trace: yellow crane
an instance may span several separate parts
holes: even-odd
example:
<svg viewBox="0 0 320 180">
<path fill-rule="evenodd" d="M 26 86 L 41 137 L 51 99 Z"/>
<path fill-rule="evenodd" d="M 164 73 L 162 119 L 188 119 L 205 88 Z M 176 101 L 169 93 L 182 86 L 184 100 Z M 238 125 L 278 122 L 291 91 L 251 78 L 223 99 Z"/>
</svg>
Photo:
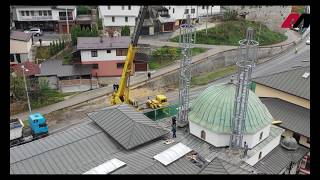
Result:
<svg viewBox="0 0 320 180">
<path fill-rule="evenodd" d="M 124 102 L 129 104 L 136 105 L 136 103 L 134 100 L 130 99 L 129 94 L 130 76 L 132 72 L 133 64 L 134 56 L 135 58 L 136 49 L 139 37 L 142 27 L 143 22 L 147 11 L 148 6 L 141 6 L 139 12 L 136 25 L 133 33 L 130 45 L 129 45 L 127 54 L 120 81 L 119 86 L 119 87 L 116 92 L 114 92 L 111 98 L 111 104 L 113 105 L 120 104 Z"/>
</svg>

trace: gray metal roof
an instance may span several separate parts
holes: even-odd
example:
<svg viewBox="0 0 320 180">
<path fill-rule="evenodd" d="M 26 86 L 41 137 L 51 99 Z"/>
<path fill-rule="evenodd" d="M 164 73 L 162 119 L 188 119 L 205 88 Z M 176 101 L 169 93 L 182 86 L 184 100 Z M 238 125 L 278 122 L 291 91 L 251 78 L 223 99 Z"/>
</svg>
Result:
<svg viewBox="0 0 320 180">
<path fill-rule="evenodd" d="M 40 74 L 35 75 L 38 76 L 46 76 L 55 75 L 59 77 L 73 76 L 78 75 L 90 75 L 91 73 L 92 66 L 90 65 L 77 64 L 73 65 L 63 65 L 63 60 L 59 59 L 50 59 L 41 63 L 40 68 Z"/>
<path fill-rule="evenodd" d="M 122 36 L 118 37 L 102 37 L 103 41 L 101 43 L 101 37 L 78 37 L 77 40 L 77 50 L 96 50 L 111 49 L 124 48 L 128 48 L 131 38 L 128 36 Z"/>
<path fill-rule="evenodd" d="M 281 72 L 269 75 L 257 77 L 252 79 L 254 82 L 276 89 L 286 92 L 290 94 L 304 98 L 310 100 L 310 76 L 307 78 L 303 78 L 302 75 L 306 72 L 310 72 L 310 66 L 305 66 L 307 67 L 302 67 Z"/>
<path fill-rule="evenodd" d="M 290 151 L 285 149 L 279 145 L 275 148 L 257 163 L 253 166 L 256 168 L 260 171 L 265 174 L 278 174 L 289 165 L 292 160 L 296 163 L 305 155 L 309 152 L 309 150 L 303 146 L 299 146 L 299 148 L 295 151 Z"/>
<path fill-rule="evenodd" d="M 120 104 L 122 105 L 115 106 L 98 111 L 88 113 L 89 118 L 95 122 L 107 133 L 111 136 L 126 149 L 130 149 L 160 137 L 168 133 L 168 131 L 159 126 L 159 125 L 150 119 L 140 112 L 138 112 L 132 107 L 126 104 Z"/>
<path fill-rule="evenodd" d="M 202 170 L 200 174 L 252 174 L 251 172 L 240 167 L 236 165 L 231 164 L 221 159 L 217 158 L 216 158 L 210 162 L 207 167 Z"/>
<path fill-rule="evenodd" d="M 30 33 L 26 33 L 18 31 L 11 31 L 10 35 L 10 39 L 12 40 L 16 40 L 28 42 L 31 38 L 32 34 Z"/>
<path fill-rule="evenodd" d="M 263 103 L 265 104 L 272 115 L 276 120 L 281 120 L 282 122 L 279 126 L 292 131 L 300 134 L 307 137 L 310 137 L 310 109 L 305 108 L 288 102 L 282 100 L 277 98 L 260 98 Z"/>
</svg>

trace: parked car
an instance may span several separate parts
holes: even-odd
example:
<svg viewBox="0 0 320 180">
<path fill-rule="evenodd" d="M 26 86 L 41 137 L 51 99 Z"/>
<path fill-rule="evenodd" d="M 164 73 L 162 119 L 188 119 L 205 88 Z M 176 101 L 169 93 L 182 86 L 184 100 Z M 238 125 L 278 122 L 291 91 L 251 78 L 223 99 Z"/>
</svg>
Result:
<svg viewBox="0 0 320 180">
<path fill-rule="evenodd" d="M 306 41 L 306 45 L 310 45 L 310 38 Z"/>
<path fill-rule="evenodd" d="M 23 31 L 26 33 L 31 33 L 36 36 L 41 36 L 43 32 L 42 31 L 40 28 L 32 28 L 29 30 Z"/>
</svg>

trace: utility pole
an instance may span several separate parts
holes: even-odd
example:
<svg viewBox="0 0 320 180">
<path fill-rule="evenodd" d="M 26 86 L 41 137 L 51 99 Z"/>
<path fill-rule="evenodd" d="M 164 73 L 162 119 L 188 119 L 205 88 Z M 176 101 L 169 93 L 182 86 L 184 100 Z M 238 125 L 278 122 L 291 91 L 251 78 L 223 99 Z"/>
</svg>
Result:
<svg viewBox="0 0 320 180">
<path fill-rule="evenodd" d="M 207 29 L 208 17 L 208 7 L 207 5 L 207 10 L 206 23 L 206 37 L 207 35 Z"/>
<path fill-rule="evenodd" d="M 69 34 L 69 27 L 68 16 L 68 12 L 66 7 L 66 17 L 67 31 L 68 36 Z"/>
<path fill-rule="evenodd" d="M 28 92 L 26 80 L 25 73 L 24 71 L 28 72 L 28 69 L 25 68 L 23 64 L 21 67 L 23 72 L 24 81 L 25 87 L 27 98 L 28 106 L 30 115 L 31 113 L 31 109 L 29 97 Z"/>
</svg>

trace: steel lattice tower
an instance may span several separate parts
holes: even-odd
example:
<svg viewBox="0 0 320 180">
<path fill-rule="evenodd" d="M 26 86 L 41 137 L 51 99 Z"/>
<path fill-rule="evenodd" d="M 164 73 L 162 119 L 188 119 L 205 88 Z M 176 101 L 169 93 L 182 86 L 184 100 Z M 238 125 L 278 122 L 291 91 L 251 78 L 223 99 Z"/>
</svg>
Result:
<svg viewBox="0 0 320 180">
<path fill-rule="evenodd" d="M 235 150 L 240 150 L 242 146 L 243 133 L 245 125 L 246 114 L 248 102 L 249 91 L 249 87 L 251 79 L 252 69 L 254 68 L 257 57 L 257 55 L 259 44 L 258 42 L 253 40 L 253 29 L 249 27 L 246 32 L 246 39 L 240 40 L 239 45 L 236 64 L 238 67 L 238 71 L 236 83 L 236 88 L 234 106 L 232 126 L 232 134 L 230 138 L 230 149 Z"/>
<path fill-rule="evenodd" d="M 192 55 L 191 53 L 191 49 L 194 43 L 195 43 L 196 31 L 195 27 L 191 25 L 190 20 L 190 15 L 187 15 L 187 23 L 180 26 L 180 32 L 179 41 L 181 46 L 182 60 L 180 61 L 180 65 L 179 98 L 179 104 L 180 106 L 178 116 L 178 125 L 183 126 L 187 124 L 188 122 L 189 99 L 189 92 L 191 77 L 191 59 Z"/>
</svg>

